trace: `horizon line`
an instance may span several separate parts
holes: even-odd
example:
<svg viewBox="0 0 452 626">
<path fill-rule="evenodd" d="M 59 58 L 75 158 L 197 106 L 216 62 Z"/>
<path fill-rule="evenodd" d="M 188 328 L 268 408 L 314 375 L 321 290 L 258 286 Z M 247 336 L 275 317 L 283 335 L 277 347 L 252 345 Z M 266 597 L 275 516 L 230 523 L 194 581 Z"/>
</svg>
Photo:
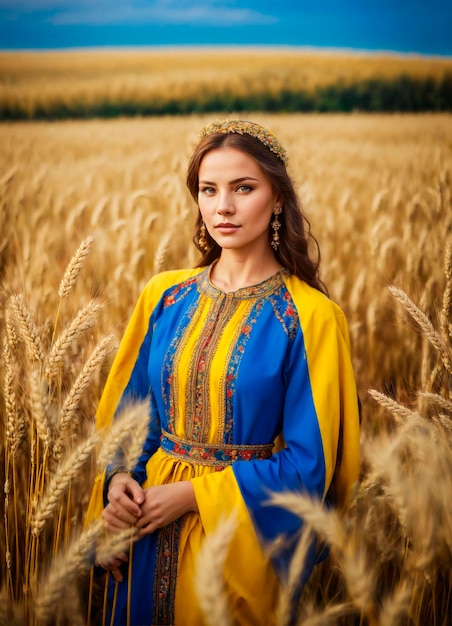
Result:
<svg viewBox="0 0 452 626">
<path fill-rule="evenodd" d="M 189 49 L 193 51 L 200 51 L 213 50 L 217 51 L 226 50 L 230 51 L 234 49 L 238 51 L 245 49 L 249 50 L 281 52 L 304 52 L 332 54 L 375 56 L 390 56 L 410 58 L 417 57 L 442 60 L 447 59 L 452 59 L 452 53 L 433 53 L 413 51 L 406 51 L 387 49 L 359 48 L 324 46 L 314 46 L 282 44 L 162 44 L 142 45 L 136 44 L 134 45 L 105 45 L 83 46 L 70 46 L 26 48 L 0 48 L 0 54 L 7 53 L 38 53 L 77 52 L 95 52 L 122 51 L 126 52 L 141 51 L 157 52 L 162 50 L 169 51 L 177 51 L 181 49 Z"/>
</svg>

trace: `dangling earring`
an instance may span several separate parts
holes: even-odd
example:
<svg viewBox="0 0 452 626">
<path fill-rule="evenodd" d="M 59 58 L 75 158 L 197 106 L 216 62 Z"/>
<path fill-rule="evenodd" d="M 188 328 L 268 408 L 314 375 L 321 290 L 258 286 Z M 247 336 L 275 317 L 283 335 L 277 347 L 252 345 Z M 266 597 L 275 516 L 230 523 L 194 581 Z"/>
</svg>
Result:
<svg viewBox="0 0 452 626">
<path fill-rule="evenodd" d="M 201 249 L 205 252 L 209 251 L 209 247 L 207 242 L 206 235 L 207 231 L 204 222 L 201 225 L 199 233 L 198 242 Z"/>
<path fill-rule="evenodd" d="M 278 231 L 281 226 L 280 220 L 279 222 L 278 215 L 282 214 L 282 209 L 280 206 L 276 206 L 273 211 L 274 218 L 272 222 L 271 221 L 271 226 L 273 230 L 271 245 L 276 252 L 280 244 Z"/>
</svg>

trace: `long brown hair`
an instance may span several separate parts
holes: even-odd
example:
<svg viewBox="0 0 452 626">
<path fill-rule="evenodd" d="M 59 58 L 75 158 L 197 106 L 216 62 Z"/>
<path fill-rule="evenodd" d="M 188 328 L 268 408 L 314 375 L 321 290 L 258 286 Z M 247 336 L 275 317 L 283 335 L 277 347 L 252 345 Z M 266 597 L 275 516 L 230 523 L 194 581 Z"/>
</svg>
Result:
<svg viewBox="0 0 452 626">
<path fill-rule="evenodd" d="M 283 199 L 282 212 L 278 217 L 281 224 L 279 232 L 279 247 L 274 253 L 279 263 L 294 275 L 325 294 L 329 292 L 319 276 L 320 254 L 318 242 L 311 232 L 311 225 L 303 212 L 292 182 L 283 163 L 277 155 L 272 152 L 256 138 L 245 134 L 231 133 L 232 134 L 215 133 L 202 138 L 196 147 L 189 162 L 186 182 L 189 190 L 196 203 L 198 203 L 199 180 L 198 175 L 201 162 L 205 155 L 212 150 L 224 147 L 235 148 L 251 156 L 269 179 L 276 194 Z M 219 257 L 222 250 L 206 230 L 205 237 L 208 247 L 207 252 L 201 248 L 199 241 L 202 218 L 199 210 L 193 242 L 202 255 L 197 267 L 209 265 Z M 272 232 L 269 224 L 269 241 L 271 241 Z"/>
</svg>

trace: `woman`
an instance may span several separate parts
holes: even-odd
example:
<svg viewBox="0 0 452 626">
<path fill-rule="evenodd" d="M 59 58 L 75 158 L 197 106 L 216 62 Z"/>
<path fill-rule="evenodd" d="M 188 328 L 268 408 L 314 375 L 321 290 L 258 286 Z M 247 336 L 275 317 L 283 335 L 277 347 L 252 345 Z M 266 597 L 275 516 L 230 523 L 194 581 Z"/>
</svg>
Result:
<svg viewBox="0 0 452 626">
<path fill-rule="evenodd" d="M 109 423 L 120 402 L 150 397 L 150 429 L 141 458 L 131 475 L 114 466 L 104 485 L 105 505 L 102 515 L 107 529 L 115 533 L 131 524 L 140 528 L 140 539 L 134 544 L 131 581 L 127 580 L 122 554 L 107 564 L 117 580 L 114 623 L 124 623 L 129 609 L 131 624 L 203 624 L 203 617 L 195 594 L 196 558 L 203 538 L 234 510 L 238 521 L 223 573 L 232 619 L 239 624 L 271 624 L 280 580 L 284 579 L 301 521 L 286 510 L 267 504 L 272 492 L 305 492 L 339 506 L 344 503 L 358 474 L 359 421 L 356 389 L 350 356 L 347 324 L 341 309 L 329 299 L 318 275 L 318 263 L 308 252 L 314 242 L 286 169 L 286 153 L 274 134 L 257 124 L 233 119 L 204 127 L 189 164 L 187 185 L 199 209 L 195 242 L 203 257 L 195 269 L 165 272 L 152 278 L 142 293 L 113 364 L 98 410 L 99 427 Z M 268 558 L 266 548 L 283 536 L 282 549 Z M 282 432 L 286 447 L 273 452 L 273 442 Z M 305 567 L 308 574 L 316 555 Z M 94 495 L 89 516 L 94 516 Z"/>
</svg>

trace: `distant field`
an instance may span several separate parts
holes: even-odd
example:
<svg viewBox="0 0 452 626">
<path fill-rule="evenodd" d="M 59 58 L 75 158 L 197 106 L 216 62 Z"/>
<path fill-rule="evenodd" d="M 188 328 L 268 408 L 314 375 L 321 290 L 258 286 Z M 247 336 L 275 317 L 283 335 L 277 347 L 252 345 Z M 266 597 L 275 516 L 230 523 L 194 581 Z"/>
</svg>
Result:
<svg viewBox="0 0 452 626">
<path fill-rule="evenodd" d="M 380 110 L 385 111 L 452 110 L 452 59 L 366 54 L 318 53 L 285 49 L 186 49 L 139 51 L 79 51 L 0 53 L 0 119 L 57 119 L 146 114 L 177 114 L 235 110 L 278 111 Z"/>
</svg>

